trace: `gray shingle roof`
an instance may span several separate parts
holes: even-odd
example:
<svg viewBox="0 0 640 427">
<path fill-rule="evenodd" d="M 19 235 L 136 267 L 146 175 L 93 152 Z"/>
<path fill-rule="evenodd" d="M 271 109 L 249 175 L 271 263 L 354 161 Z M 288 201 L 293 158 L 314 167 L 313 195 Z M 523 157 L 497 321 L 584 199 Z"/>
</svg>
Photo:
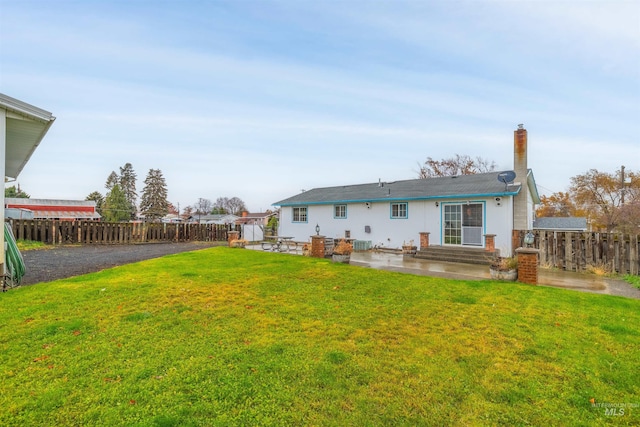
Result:
<svg viewBox="0 0 640 427">
<path fill-rule="evenodd" d="M 407 180 L 391 182 L 375 183 L 320 188 L 316 188 L 274 203 L 273 206 L 285 206 L 315 204 L 325 204 L 354 202 L 399 200 L 444 199 L 450 198 L 512 196 L 520 191 L 520 184 L 510 184 L 505 189 L 505 184 L 497 180 L 499 172 L 491 172 L 482 174 Z"/>
<path fill-rule="evenodd" d="M 587 219 L 583 217 L 543 217 L 534 220 L 533 227 L 534 229 L 553 230 L 587 230 Z"/>
</svg>

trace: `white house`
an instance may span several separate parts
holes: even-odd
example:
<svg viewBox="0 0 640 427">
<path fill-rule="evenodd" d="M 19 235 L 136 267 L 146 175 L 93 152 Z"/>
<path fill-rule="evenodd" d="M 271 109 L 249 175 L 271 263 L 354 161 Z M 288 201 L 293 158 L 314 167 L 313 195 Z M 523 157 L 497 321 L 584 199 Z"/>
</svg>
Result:
<svg viewBox="0 0 640 427">
<path fill-rule="evenodd" d="M 514 133 L 514 172 L 505 174 L 498 172 L 469 175 L 339 186 L 312 189 L 273 204 L 281 207 L 279 235 L 290 236 L 299 241 L 307 241 L 311 235 L 315 235 L 317 225 L 321 235 L 338 238 L 343 237 L 371 242 L 372 246 L 398 248 L 412 240 L 418 245 L 421 231 L 430 233 L 430 245 L 485 248 L 485 235 L 495 235 L 495 248 L 506 254 L 512 253 L 512 230 L 532 230 L 535 204 L 540 202 L 533 174 L 526 164 L 527 132 L 521 126 Z M 514 180 L 502 181 L 506 177 Z"/>
</svg>

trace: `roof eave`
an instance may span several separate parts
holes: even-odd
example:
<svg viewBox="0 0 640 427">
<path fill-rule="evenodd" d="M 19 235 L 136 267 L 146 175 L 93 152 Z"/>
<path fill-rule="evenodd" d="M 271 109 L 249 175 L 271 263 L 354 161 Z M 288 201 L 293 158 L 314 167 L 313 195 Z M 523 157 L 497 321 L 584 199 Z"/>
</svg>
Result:
<svg viewBox="0 0 640 427">
<path fill-rule="evenodd" d="M 436 201 L 445 200 L 479 198 L 494 197 L 503 197 L 514 196 L 518 194 L 521 188 L 516 189 L 518 190 L 500 192 L 465 194 L 446 195 L 434 196 L 408 197 L 388 197 L 368 199 L 357 199 L 318 201 L 311 201 L 289 202 L 280 201 L 272 204 L 272 206 L 288 207 L 289 206 L 324 205 L 339 204 L 360 203 L 369 202 L 373 203 L 378 202 L 405 201 L 434 200 Z"/>
<path fill-rule="evenodd" d="M 1 93 L 0 94 L 0 105 L 6 110 L 26 117 L 31 119 L 40 121 L 44 123 L 51 122 L 55 119 L 50 112 L 40 108 L 16 99 Z"/>
<path fill-rule="evenodd" d="M 55 120 L 52 113 L 24 102 L 0 93 L 0 107 L 6 111 L 6 118 L 22 120 L 33 122 L 38 126 L 37 133 L 34 138 L 25 138 L 17 143 L 27 148 L 19 155 L 10 160 L 11 166 L 6 165 L 9 159 L 5 158 L 5 179 L 10 178 L 15 180 L 24 168 L 48 131 Z M 7 148 L 13 141 L 6 141 Z"/>
<path fill-rule="evenodd" d="M 33 143 L 31 147 L 24 158 L 24 159 L 16 171 L 14 176 L 6 175 L 10 178 L 17 179 L 18 175 L 20 174 L 43 139 L 47 133 L 49 129 L 55 120 L 55 117 L 51 117 L 51 118 L 44 126 L 39 136 Z"/>
<path fill-rule="evenodd" d="M 534 204 L 539 204 L 542 202 L 541 201 L 537 187 L 533 173 L 533 172 L 530 168 L 527 175 L 527 185 L 531 194 L 532 199 Z"/>
</svg>

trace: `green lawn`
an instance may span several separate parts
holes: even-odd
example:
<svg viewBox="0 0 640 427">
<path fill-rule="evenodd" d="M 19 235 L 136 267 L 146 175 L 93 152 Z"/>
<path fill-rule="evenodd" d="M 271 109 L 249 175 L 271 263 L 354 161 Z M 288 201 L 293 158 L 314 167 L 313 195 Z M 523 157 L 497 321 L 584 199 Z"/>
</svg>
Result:
<svg viewBox="0 0 640 427">
<path fill-rule="evenodd" d="M 626 281 L 637 288 L 639 288 L 640 290 L 640 276 L 634 275 L 627 275 L 624 277 Z"/>
<path fill-rule="evenodd" d="M 636 300 L 518 284 L 454 281 L 367 269 L 310 258 L 219 247 L 152 260 L 75 278 L 21 288 L 0 295 L 0 426 L 105 425 L 148 426 L 311 425 L 321 426 L 570 425 L 640 425 L 640 301 Z M 607 405 L 625 405 L 614 412 Z"/>
<path fill-rule="evenodd" d="M 28 240 L 17 240 L 16 243 L 18 248 L 21 252 L 31 250 L 48 248 L 43 242 Z"/>
</svg>

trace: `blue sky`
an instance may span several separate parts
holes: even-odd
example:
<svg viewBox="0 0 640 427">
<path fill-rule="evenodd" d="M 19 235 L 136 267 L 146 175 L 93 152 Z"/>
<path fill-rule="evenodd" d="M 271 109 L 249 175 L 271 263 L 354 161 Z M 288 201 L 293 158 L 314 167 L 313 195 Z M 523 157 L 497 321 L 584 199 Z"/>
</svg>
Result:
<svg viewBox="0 0 640 427">
<path fill-rule="evenodd" d="M 624 164 L 628 170 L 640 171 L 640 2 L 634 1 L 266 1 L 66 1 L 0 0 L 0 92 L 52 112 L 58 118 L 17 181 L 34 198 L 83 199 L 93 191 L 103 192 L 107 175 L 129 161 L 138 175 L 138 194 L 150 168 L 161 169 L 167 182 L 170 201 L 181 208 L 202 198 L 241 197 L 252 212 L 267 209 L 273 203 L 309 188 L 417 178 L 418 163 L 462 154 L 494 160 L 500 170 L 513 168 L 513 132 L 521 122 L 529 132 L 529 162 L 542 194 L 566 190 L 572 177 L 594 168 L 612 173 Z"/>
</svg>

